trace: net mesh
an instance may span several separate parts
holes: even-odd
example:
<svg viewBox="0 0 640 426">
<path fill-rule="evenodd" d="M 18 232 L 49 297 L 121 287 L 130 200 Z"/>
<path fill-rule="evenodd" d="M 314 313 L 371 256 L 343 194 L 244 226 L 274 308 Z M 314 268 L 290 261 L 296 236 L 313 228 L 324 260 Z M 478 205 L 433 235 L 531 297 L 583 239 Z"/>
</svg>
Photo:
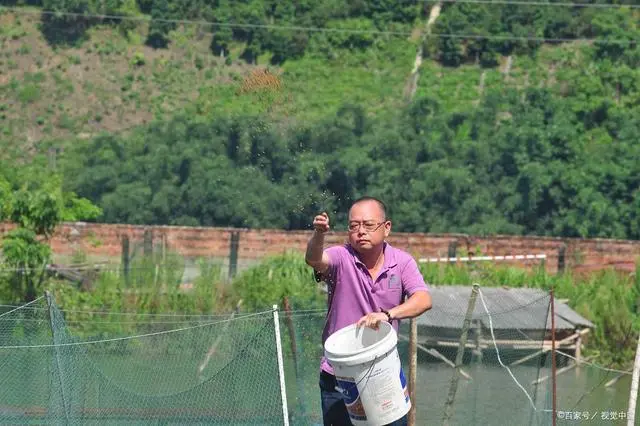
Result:
<svg viewBox="0 0 640 426">
<path fill-rule="evenodd" d="M 511 372 L 531 397 L 531 402 L 498 360 L 497 352 L 503 364 L 507 366 L 529 354 L 541 351 L 544 347 L 546 322 L 549 312 L 549 295 L 542 293 L 525 304 L 520 301 L 495 298 L 490 289 L 485 289 L 484 297 L 491 316 L 498 352 L 492 342 L 489 317 L 485 312 L 479 296 L 471 320 L 461 374 L 457 383 L 455 397 L 451 399 L 449 425 L 476 424 L 504 424 L 505 419 L 515 419 L 515 424 L 551 424 L 551 418 L 544 410 L 551 410 L 551 381 L 544 381 L 536 385 L 535 381 L 544 375 L 544 355 L 510 367 Z M 427 312 L 418 322 L 418 331 L 416 404 L 416 424 L 440 424 L 443 419 L 454 370 L 451 366 L 455 363 L 471 288 L 467 287 L 464 298 L 446 304 L 443 308 Z M 326 312 L 318 311 L 305 313 L 296 311 L 294 305 L 292 313 L 283 312 L 282 317 L 288 320 L 281 323 L 286 366 L 289 372 L 287 386 L 292 424 L 322 424 L 318 383 L 319 377 L 319 362 L 323 351 L 320 339 Z M 408 378 L 410 324 L 406 321 L 400 325 L 398 348 L 405 374 Z"/>
<path fill-rule="evenodd" d="M 4 378 L 0 390 L 0 424 L 44 423 L 51 424 L 189 424 L 283 424 L 283 415 L 272 312 L 236 317 L 232 320 L 224 317 L 199 317 L 180 320 L 155 317 L 146 321 L 127 321 L 108 314 L 78 314 L 67 324 L 62 312 L 52 302 L 42 299 L 28 307 L 5 313 L 0 319 L 0 375 Z"/>
<path fill-rule="evenodd" d="M 53 301 L 42 298 L 27 306 L 0 309 L 0 424 L 284 424 L 273 312 L 211 316 L 144 315 L 109 312 L 61 311 Z M 480 288 L 468 325 L 466 345 L 459 374 L 455 375 L 455 364 L 472 290 L 468 287 L 445 294 L 445 300 L 434 300 L 434 308 L 418 319 L 416 406 L 416 424 L 440 424 L 447 415 L 449 425 L 553 424 L 550 296 L 544 293 L 507 297 L 496 289 Z M 289 420 L 290 425 L 322 425 L 319 386 L 319 365 L 322 354 L 321 334 L 325 321 L 326 309 L 305 310 L 303 305 L 290 300 L 278 314 Z M 557 372 L 557 424 L 575 424 L 576 420 L 612 424 L 625 424 L 630 375 L 585 362 L 576 368 L 571 345 L 564 345 L 556 352 Z M 398 348 L 405 374 L 409 379 L 409 321 L 400 326 Z M 561 319 L 556 318 L 556 342 L 560 342 L 576 330 L 565 329 Z M 623 398 L 611 388 L 603 392 L 608 382 L 621 375 Z"/>
</svg>

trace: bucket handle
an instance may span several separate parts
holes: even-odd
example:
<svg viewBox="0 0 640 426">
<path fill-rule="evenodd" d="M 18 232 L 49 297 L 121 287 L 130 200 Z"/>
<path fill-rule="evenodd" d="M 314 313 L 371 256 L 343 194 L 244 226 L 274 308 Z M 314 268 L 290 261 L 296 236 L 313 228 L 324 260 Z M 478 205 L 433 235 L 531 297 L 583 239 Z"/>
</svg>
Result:
<svg viewBox="0 0 640 426">
<path fill-rule="evenodd" d="M 357 387 L 362 381 L 365 377 L 367 378 L 367 382 L 365 382 L 365 386 L 367 384 L 370 376 L 370 374 L 376 362 L 380 356 L 376 356 L 372 361 L 371 365 L 368 370 L 362 378 L 356 383 L 355 383 L 347 389 L 343 389 L 336 385 L 335 390 L 339 392 L 344 396 L 346 397 L 347 396 L 349 391 Z"/>
</svg>

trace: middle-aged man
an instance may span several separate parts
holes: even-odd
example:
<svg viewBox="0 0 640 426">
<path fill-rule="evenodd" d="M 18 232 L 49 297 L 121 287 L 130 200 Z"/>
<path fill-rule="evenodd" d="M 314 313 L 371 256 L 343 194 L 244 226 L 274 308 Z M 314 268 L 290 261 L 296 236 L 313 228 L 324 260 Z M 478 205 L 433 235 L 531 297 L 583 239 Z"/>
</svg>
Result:
<svg viewBox="0 0 640 426">
<path fill-rule="evenodd" d="M 414 258 L 408 253 L 392 246 L 385 241 L 391 230 L 391 222 L 386 215 L 386 205 L 374 197 L 362 197 L 354 202 L 349 210 L 348 243 L 324 249 L 324 235 L 330 228 L 328 215 L 324 212 L 313 219 L 314 233 L 307 245 L 306 262 L 313 267 L 317 281 L 326 281 L 328 288 L 328 312 L 322 336 L 323 345 L 328 337 L 336 331 L 354 323 L 376 329 L 381 321 L 390 321 L 397 333 L 400 320 L 419 316 L 431 308 L 432 301 L 430 291 L 421 274 Z M 347 426 L 352 424 L 342 395 L 336 388 L 337 384 L 333 369 L 324 356 L 320 366 L 320 379 L 321 397 L 324 425 Z M 407 415 L 391 424 L 396 426 L 407 425 Z"/>
</svg>

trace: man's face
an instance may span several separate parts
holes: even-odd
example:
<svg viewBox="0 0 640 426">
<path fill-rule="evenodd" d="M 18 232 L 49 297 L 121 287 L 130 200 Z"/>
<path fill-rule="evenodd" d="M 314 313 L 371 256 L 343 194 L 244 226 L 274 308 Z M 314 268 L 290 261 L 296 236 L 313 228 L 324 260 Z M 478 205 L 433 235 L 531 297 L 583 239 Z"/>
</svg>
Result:
<svg viewBox="0 0 640 426">
<path fill-rule="evenodd" d="M 369 251 L 378 246 L 383 244 L 384 240 L 389 234 L 391 227 L 391 221 L 386 221 L 382 210 L 376 201 L 362 201 L 351 207 L 349 214 L 348 231 L 350 244 L 357 252 L 362 253 Z"/>
</svg>

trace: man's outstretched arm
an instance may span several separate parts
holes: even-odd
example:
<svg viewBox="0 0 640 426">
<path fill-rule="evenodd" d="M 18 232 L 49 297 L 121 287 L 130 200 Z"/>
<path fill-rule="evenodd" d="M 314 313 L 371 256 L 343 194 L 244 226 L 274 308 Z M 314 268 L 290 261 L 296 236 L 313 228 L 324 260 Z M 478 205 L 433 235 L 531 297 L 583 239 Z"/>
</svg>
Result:
<svg viewBox="0 0 640 426">
<path fill-rule="evenodd" d="M 329 229 L 329 219 L 327 214 L 323 212 L 322 214 L 315 217 L 313 224 L 315 229 L 313 235 L 308 242 L 305 257 L 306 263 L 315 269 L 318 273 L 322 273 L 326 272 L 329 266 L 330 259 L 324 251 L 324 235 Z"/>
</svg>

